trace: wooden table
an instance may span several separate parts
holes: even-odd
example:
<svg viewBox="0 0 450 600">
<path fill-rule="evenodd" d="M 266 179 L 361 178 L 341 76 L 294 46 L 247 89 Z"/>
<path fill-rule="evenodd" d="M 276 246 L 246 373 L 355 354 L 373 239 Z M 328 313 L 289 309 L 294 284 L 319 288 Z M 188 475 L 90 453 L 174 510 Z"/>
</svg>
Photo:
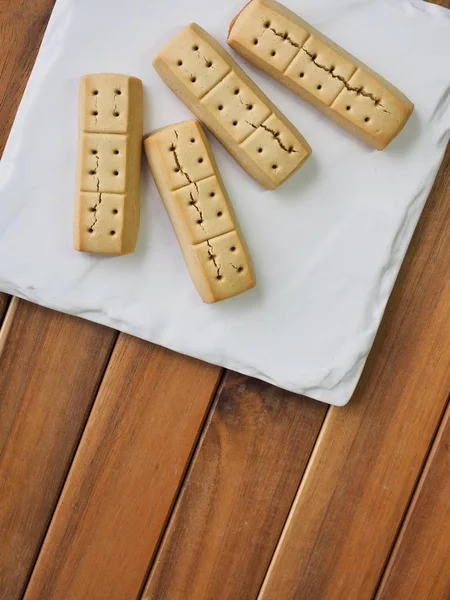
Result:
<svg viewBox="0 0 450 600">
<path fill-rule="evenodd" d="M 174 353 L 107 328 L 0 295 L 0 599 L 4 600 L 137 600 L 320 600 L 324 599 L 431 600 L 450 599 L 450 291 L 450 154 L 448 150 L 397 282 L 357 392 L 347 408 L 333 408 Z M 3 148 L 55 0 L 0 0 L 0 144 Z"/>
</svg>

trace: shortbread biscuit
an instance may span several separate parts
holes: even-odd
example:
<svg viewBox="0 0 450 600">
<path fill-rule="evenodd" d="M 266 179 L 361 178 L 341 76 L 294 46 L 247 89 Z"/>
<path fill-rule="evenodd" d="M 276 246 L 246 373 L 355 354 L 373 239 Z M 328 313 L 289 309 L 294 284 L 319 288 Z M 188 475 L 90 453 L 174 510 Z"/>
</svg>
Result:
<svg viewBox="0 0 450 600">
<path fill-rule="evenodd" d="M 299 132 L 280 112 L 225 51 L 210 35 L 196 24 L 190 24 L 173 37 L 154 59 L 153 65 L 162 78 L 174 92 L 214 134 L 247 172 L 268 189 L 276 188 L 295 172 L 310 155 L 311 149 Z M 277 137 L 268 124 L 274 120 L 280 124 L 278 138 L 269 140 L 270 136 Z M 251 143 L 254 137 L 269 143 L 262 146 Z"/>
<path fill-rule="evenodd" d="M 74 240 L 75 249 L 87 252 L 117 255 L 132 253 L 135 248 L 139 226 L 139 200 L 140 166 L 142 143 L 143 111 L 142 82 L 137 78 L 114 74 L 94 74 L 82 76 L 80 91 L 80 117 L 78 187 L 76 206 Z"/>
<path fill-rule="evenodd" d="M 232 297 L 255 286 L 255 277 L 252 264 L 242 236 L 238 229 L 235 217 L 206 136 L 199 122 L 191 120 L 162 128 L 145 139 L 144 144 L 146 155 L 158 189 L 173 225 L 193 281 L 204 302 L 210 303 Z"/>
<path fill-rule="evenodd" d="M 410 100 L 391 84 L 275 0 L 251 0 L 231 23 L 227 43 L 245 58 L 278 80 L 358 138 L 379 150 L 384 149 L 404 127 L 414 107 Z"/>
</svg>

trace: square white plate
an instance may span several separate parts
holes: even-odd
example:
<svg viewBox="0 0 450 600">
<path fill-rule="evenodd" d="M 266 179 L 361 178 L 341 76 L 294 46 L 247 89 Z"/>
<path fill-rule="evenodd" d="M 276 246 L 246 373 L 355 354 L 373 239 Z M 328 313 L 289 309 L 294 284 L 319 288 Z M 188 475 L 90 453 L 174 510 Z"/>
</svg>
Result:
<svg viewBox="0 0 450 600">
<path fill-rule="evenodd" d="M 214 139 L 212 145 L 256 267 L 258 287 L 240 296 L 214 305 L 203 305 L 191 282 L 171 226 L 146 165 L 142 169 L 142 219 L 137 251 L 133 255 L 117 258 L 90 256 L 72 250 L 72 224 L 76 174 L 78 85 L 81 74 L 92 72 L 119 72 L 141 77 L 145 86 L 145 132 L 193 116 L 167 88 L 150 65 L 159 48 L 178 28 L 195 20 L 225 45 L 228 25 L 245 0 L 223 0 L 213 5 L 210 0 L 167 0 L 158 3 L 145 0 L 58 0 L 0 165 L 0 289 L 49 307 L 102 323 L 175 350 L 266 380 L 279 386 L 339 406 L 348 402 L 359 378 L 403 258 L 445 150 L 450 128 L 450 11 L 418 0 L 285 0 L 288 6 L 400 88 L 417 106 L 403 133 L 382 153 L 364 146 L 273 80 L 238 59 L 248 73 L 305 136 L 313 148 L 313 156 L 287 183 L 270 193 L 253 181 Z"/>
</svg>

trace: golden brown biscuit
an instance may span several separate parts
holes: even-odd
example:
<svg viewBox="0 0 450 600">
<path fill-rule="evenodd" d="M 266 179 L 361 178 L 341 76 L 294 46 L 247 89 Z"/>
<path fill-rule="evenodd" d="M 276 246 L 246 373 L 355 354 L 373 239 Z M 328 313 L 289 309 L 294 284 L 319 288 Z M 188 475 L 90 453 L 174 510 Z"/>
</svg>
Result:
<svg viewBox="0 0 450 600">
<path fill-rule="evenodd" d="M 274 0 L 251 0 L 231 23 L 227 43 L 245 58 L 272 76 L 363 141 L 380 150 L 385 148 L 403 128 L 412 112 L 414 107 L 410 100 L 392 85 L 285 7 Z"/>
<path fill-rule="evenodd" d="M 137 78 L 114 74 L 96 74 L 82 76 L 80 91 L 80 120 L 78 190 L 75 217 L 74 246 L 79 251 L 117 255 L 134 252 L 139 228 L 139 198 L 140 166 L 142 143 L 143 111 L 142 82 Z"/>
<path fill-rule="evenodd" d="M 191 120 L 162 128 L 145 139 L 144 144 L 146 155 L 159 191 L 175 230 L 191 276 L 204 302 L 210 303 L 234 296 L 255 286 L 255 277 L 252 264 L 242 236 L 238 230 L 235 217 L 209 144 L 199 121 Z"/>
<path fill-rule="evenodd" d="M 173 37 L 158 54 L 153 62 L 155 69 L 172 90 L 213 133 L 247 172 L 268 189 L 275 189 L 296 171 L 310 155 L 311 149 L 299 132 L 278 110 L 263 93 L 216 41 L 205 31 L 196 24 L 190 24 Z M 283 132 L 289 137 L 289 142 L 296 150 L 289 157 L 282 145 L 271 144 L 273 159 L 270 166 L 258 156 L 247 150 L 252 146 L 251 138 L 262 132 L 258 130 L 271 117 L 276 118 L 282 125 Z"/>
</svg>

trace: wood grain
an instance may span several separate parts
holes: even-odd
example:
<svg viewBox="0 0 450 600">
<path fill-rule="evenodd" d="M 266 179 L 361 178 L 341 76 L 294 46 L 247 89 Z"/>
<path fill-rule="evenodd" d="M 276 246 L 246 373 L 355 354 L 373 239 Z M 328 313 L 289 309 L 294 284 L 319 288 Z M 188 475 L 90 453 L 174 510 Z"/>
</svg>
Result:
<svg viewBox="0 0 450 600">
<path fill-rule="evenodd" d="M 5 600 L 20 598 L 52 514 L 117 334 L 111 330 L 15 299 L 16 309 L 9 332 L 1 331 L 0 338 L 3 348 L 0 358 L 0 539 L 0 599 Z"/>
<path fill-rule="evenodd" d="M 93 599 L 124 600 L 137 597 L 195 444 L 221 372 L 219 368 L 179 355 L 137 339 L 122 334 L 118 341 L 76 455 L 25 596 L 26 600 L 46 599 L 79 600 L 83 598 Z"/>
<path fill-rule="evenodd" d="M 450 405 L 448 405 L 445 416 L 438 432 L 428 461 L 415 494 L 375 600 L 389 600 L 397 598 L 404 600 L 447 600 L 450 596 L 450 433 Z"/>
<path fill-rule="evenodd" d="M 332 408 L 326 419 L 259 597 L 260 600 L 285 600 L 305 598 L 364 599 L 372 597 L 430 444 L 440 420 L 450 386 L 450 281 L 448 275 L 450 260 L 450 151 L 448 150 L 438 178 L 419 225 L 356 394 L 346 408 Z"/>
<path fill-rule="evenodd" d="M 251 599 L 256 597 L 306 464 L 327 410 L 327 406 L 278 389 L 262 382 L 229 372 L 226 377 L 181 494 L 143 596 L 147 600 Z"/>
</svg>

